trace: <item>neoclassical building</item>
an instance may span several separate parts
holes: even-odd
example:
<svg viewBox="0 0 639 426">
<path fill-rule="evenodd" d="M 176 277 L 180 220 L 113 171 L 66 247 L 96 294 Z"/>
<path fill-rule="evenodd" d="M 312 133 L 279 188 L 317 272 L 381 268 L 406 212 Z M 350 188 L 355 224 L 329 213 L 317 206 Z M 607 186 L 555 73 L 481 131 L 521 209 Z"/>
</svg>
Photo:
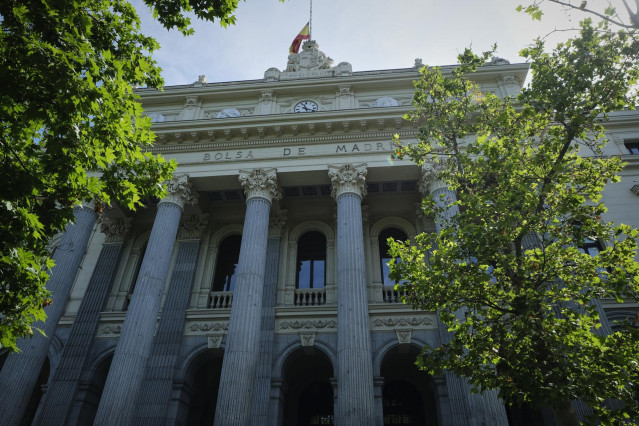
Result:
<svg viewBox="0 0 639 426">
<path fill-rule="evenodd" d="M 158 138 L 153 151 L 178 162 L 178 170 L 168 186 L 168 195 L 133 214 L 112 206 L 99 217 L 90 206 L 76 208 L 76 222 L 54 243 L 56 264 L 49 285 L 56 302 L 48 308 L 47 337 L 37 336 L 21 343 L 22 353 L 0 358 L 0 425 L 300 425 L 429 425 L 450 426 L 552 424 L 549 419 L 505 409 L 494 393 L 472 395 L 466 382 L 450 374 L 432 377 L 414 367 L 414 359 L 424 344 L 437 345 L 447 336 L 435 313 L 415 311 L 399 302 L 402 290 L 388 276 L 387 237 L 407 240 L 422 232 L 438 232 L 438 219 L 423 216 L 419 207 L 423 195 L 449 191 L 412 162 L 393 160 L 392 136 L 397 133 L 406 141 L 417 140 L 417 127 L 401 118 L 409 109 L 420 59 L 413 67 L 378 71 L 353 72 L 350 63 L 334 63 L 309 40 L 299 54 L 290 55 L 285 70 L 270 68 L 260 80 L 208 83 L 203 75 L 191 85 L 165 87 L 165 91 L 138 90 Z M 620 182 L 605 191 L 609 219 L 639 227 L 639 124 L 636 112 L 626 111 L 611 115 L 609 154 L 622 155 L 628 164 Z M 501 96 L 516 95 L 528 74 L 528 65 L 497 60 L 481 68 L 475 76 L 483 89 Z M 602 301 L 609 320 L 625 317 L 638 310 L 638 305 Z"/>
</svg>

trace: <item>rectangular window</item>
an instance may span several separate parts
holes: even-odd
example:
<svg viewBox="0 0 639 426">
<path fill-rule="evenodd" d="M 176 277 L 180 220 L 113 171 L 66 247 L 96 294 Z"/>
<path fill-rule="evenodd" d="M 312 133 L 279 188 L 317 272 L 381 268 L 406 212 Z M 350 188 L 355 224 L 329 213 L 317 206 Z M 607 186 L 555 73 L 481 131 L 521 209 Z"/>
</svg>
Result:
<svg viewBox="0 0 639 426">
<path fill-rule="evenodd" d="M 639 154 L 639 139 L 631 139 L 633 140 L 628 140 L 624 141 L 624 145 L 628 151 L 629 154 L 633 154 L 635 155 Z"/>
</svg>

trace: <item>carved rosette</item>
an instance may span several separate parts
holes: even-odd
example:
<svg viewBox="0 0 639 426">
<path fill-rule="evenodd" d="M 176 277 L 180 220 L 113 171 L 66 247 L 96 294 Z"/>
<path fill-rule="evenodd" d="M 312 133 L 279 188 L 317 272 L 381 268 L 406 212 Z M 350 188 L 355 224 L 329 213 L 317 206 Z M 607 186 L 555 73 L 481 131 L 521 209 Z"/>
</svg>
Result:
<svg viewBox="0 0 639 426">
<path fill-rule="evenodd" d="M 192 188 L 192 184 L 189 179 L 188 175 L 184 174 L 185 175 L 174 176 L 168 181 L 166 183 L 168 195 L 159 202 L 161 203 L 172 203 L 177 205 L 182 208 L 186 205 L 193 205 L 197 203 L 198 193 Z"/>
<path fill-rule="evenodd" d="M 271 215 L 269 219 L 269 229 L 268 233 L 269 237 L 276 236 L 280 236 L 286 224 L 287 218 L 286 213 L 287 215 L 287 210 L 282 210 L 278 212 Z"/>
<path fill-rule="evenodd" d="M 197 215 L 199 214 L 193 214 L 182 219 L 178 233 L 178 240 L 199 240 L 206 227 L 208 223 L 208 219 L 209 215 L 207 214 Z"/>
<path fill-rule="evenodd" d="M 273 200 L 277 200 L 282 197 L 282 193 L 279 187 L 275 169 L 256 169 L 252 170 L 240 170 L 239 181 L 245 192 L 247 201 L 256 197 L 263 198 L 270 202 Z"/>
<path fill-rule="evenodd" d="M 442 161 L 437 162 L 430 160 L 432 161 L 425 161 L 422 165 L 422 176 L 418 184 L 418 188 L 422 196 L 426 196 L 438 189 L 449 187 L 445 182 L 438 178 L 439 174 L 444 171 L 446 167 L 446 163 Z"/>
<path fill-rule="evenodd" d="M 133 218 L 110 218 L 102 214 L 100 228 L 102 233 L 106 235 L 105 243 L 120 243 L 124 242 L 126 235 L 132 229 Z"/>
<path fill-rule="evenodd" d="M 366 179 L 367 171 L 366 164 L 353 165 L 349 164 L 342 166 L 329 166 L 329 170 L 328 173 L 332 183 L 332 195 L 336 200 L 342 195 L 348 193 L 353 193 L 363 199 L 366 195 Z"/>
</svg>

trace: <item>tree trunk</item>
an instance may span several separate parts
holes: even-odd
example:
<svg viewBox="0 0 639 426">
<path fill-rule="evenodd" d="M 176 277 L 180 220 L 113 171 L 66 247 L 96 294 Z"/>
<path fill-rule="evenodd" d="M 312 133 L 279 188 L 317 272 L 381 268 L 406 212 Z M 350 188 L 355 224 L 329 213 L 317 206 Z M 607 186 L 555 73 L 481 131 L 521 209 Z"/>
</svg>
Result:
<svg viewBox="0 0 639 426">
<path fill-rule="evenodd" d="M 556 422 L 558 426 L 579 426 L 580 424 L 579 420 L 570 400 L 563 399 L 553 404 L 553 408 Z"/>
</svg>

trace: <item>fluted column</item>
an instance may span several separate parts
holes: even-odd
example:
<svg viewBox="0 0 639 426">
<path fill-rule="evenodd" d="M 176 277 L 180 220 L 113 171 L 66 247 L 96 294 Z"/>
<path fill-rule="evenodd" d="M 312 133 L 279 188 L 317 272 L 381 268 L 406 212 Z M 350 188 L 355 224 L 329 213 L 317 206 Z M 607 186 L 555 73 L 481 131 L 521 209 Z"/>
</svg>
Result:
<svg viewBox="0 0 639 426">
<path fill-rule="evenodd" d="M 466 380 L 447 371 L 445 373 L 450 405 L 452 424 L 459 425 L 479 426 L 488 424 L 498 426 L 502 425 L 507 426 L 508 422 L 503 402 L 499 399 L 495 390 L 487 390 L 480 394 L 472 394 L 469 385 Z M 444 181 L 437 178 L 443 167 L 444 163 L 425 163 L 423 167 L 423 178 L 420 184 L 420 189 L 424 194 L 428 192 L 438 207 L 442 209 L 435 219 L 436 232 L 441 232 L 449 220 L 459 213 L 458 205 L 451 205 L 456 199 L 456 193 L 450 189 Z M 438 326 L 441 342 L 448 343 L 453 337 L 443 322 L 439 321 Z"/>
<path fill-rule="evenodd" d="M 267 246 L 267 254 L 263 293 L 261 327 L 260 348 L 259 362 L 254 397 L 254 409 L 252 426 L 268 426 L 269 414 L 268 415 L 271 387 L 272 359 L 273 340 L 274 336 L 275 312 L 279 267 L 279 257 L 281 235 L 286 223 L 286 211 L 281 211 L 271 216 L 269 223 L 269 228 Z"/>
<path fill-rule="evenodd" d="M 74 223 L 68 225 L 52 257 L 56 266 L 52 269 L 51 274 L 46 286 L 51 293 L 53 303 L 44 309 L 47 316 L 45 323 L 36 325 L 44 331 L 45 336 L 36 332 L 31 338 L 21 339 L 18 343 L 19 353 L 10 354 L 6 360 L 0 373 L 0 425 L 12 426 L 20 423 L 48 352 L 49 346 L 59 320 L 63 312 L 78 269 L 83 258 L 91 234 L 96 221 L 97 216 L 92 206 L 79 206 L 74 209 Z"/>
<path fill-rule="evenodd" d="M 208 222 L 208 215 L 201 215 L 193 214 L 184 218 L 180 224 L 178 235 L 178 244 L 176 260 L 171 277 L 165 303 L 154 342 L 151 356 L 147 366 L 141 393 L 138 397 L 138 405 L 134 425 L 158 425 L 169 421 L 175 413 L 171 414 L 167 412 L 173 388 L 173 378 L 180 353 L 186 319 L 185 312 L 188 306 L 196 270 L 201 237 Z"/>
<path fill-rule="evenodd" d="M 365 264 L 361 201 L 366 194 L 365 179 L 367 171 L 365 164 L 353 166 L 329 167 L 329 174 L 332 184 L 332 194 L 337 202 L 337 299 L 338 395 L 337 409 L 335 421 L 337 426 L 369 426 L 374 424 L 374 402 L 372 361 L 368 309 L 367 288 Z"/>
<path fill-rule="evenodd" d="M 135 287 L 114 355 L 95 419 L 94 425 L 115 425 L 126 426 L 131 423 L 136 399 L 141 386 L 146 365 L 151 352 L 157 322 L 157 318 L 178 228 L 184 204 L 195 204 L 196 196 L 186 175 L 172 178 L 167 184 L 168 196 L 159 202 L 155 219 L 145 254 L 140 268 Z"/>
<path fill-rule="evenodd" d="M 38 416 L 33 424 L 44 425 L 65 424 L 77 390 L 81 374 L 86 365 L 88 355 L 91 349 L 98 325 L 100 312 L 102 310 L 112 283 L 115 276 L 126 236 L 131 227 L 132 219 L 128 218 L 111 219 L 103 216 L 101 220 L 101 231 L 107 236 L 104 243 L 77 314 L 72 326 L 69 337 L 63 349 L 59 363 L 51 379 Z"/>
<path fill-rule="evenodd" d="M 269 215 L 272 200 L 281 197 L 275 169 L 257 169 L 250 171 L 240 171 L 239 180 L 245 191 L 247 205 L 231 312 L 221 375 L 215 418 L 215 426 L 250 425 L 253 408 L 254 389 L 258 363 L 263 292 L 266 264 Z"/>
</svg>

